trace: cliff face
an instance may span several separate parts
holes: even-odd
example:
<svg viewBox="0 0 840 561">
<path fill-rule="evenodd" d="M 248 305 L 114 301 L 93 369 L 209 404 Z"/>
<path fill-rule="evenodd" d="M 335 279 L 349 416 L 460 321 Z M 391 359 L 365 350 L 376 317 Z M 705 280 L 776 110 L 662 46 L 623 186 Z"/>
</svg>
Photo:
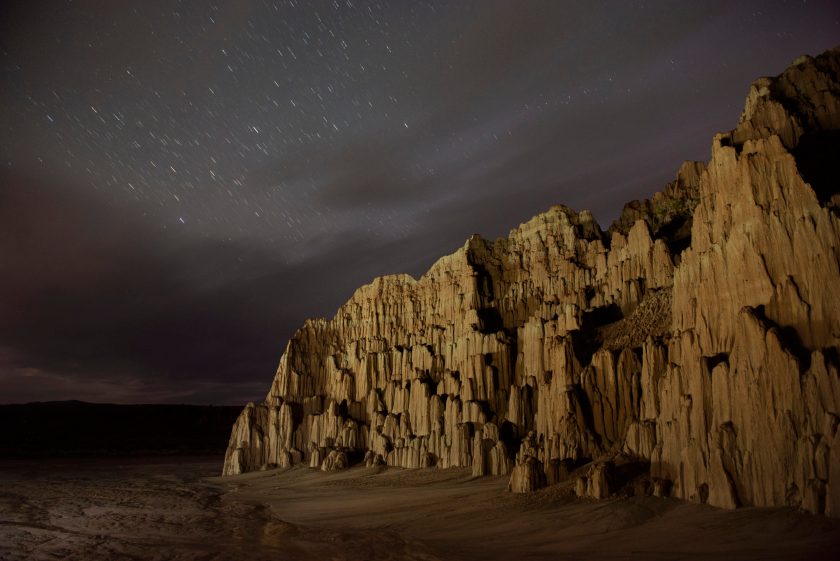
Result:
<svg viewBox="0 0 840 561">
<path fill-rule="evenodd" d="M 631 203 L 607 233 L 588 214 L 557 205 L 493 243 L 475 236 L 454 253 L 439 260 L 420 280 L 404 275 L 379 278 L 359 289 L 331 320 L 308 320 L 289 342 L 264 404 L 248 404 L 235 424 L 223 467 L 226 474 L 302 462 L 327 471 L 358 461 L 411 468 L 471 466 L 475 474 L 511 474 L 511 489 L 524 491 L 562 479 L 575 468 L 595 459 L 577 483 L 578 493 L 604 497 L 614 483 L 617 458 L 649 469 L 653 492 L 724 507 L 793 505 L 840 517 L 840 194 L 840 49 L 813 58 L 803 57 L 779 77 L 754 82 L 736 130 L 715 136 L 709 163 L 684 163 L 674 181 L 650 200 Z"/>
</svg>

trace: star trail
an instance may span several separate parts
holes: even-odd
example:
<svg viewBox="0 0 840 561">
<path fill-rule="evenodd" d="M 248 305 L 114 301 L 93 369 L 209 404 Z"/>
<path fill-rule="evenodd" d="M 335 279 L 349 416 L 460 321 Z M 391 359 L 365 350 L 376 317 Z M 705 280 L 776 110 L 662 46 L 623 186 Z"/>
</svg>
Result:
<svg viewBox="0 0 840 561">
<path fill-rule="evenodd" d="M 605 228 L 629 199 L 648 196 L 672 178 L 682 159 L 706 159 L 712 134 L 735 124 L 751 79 L 778 73 L 801 53 L 815 54 L 834 45 L 840 35 L 840 10 L 835 2 L 477 2 L 246 1 L 232 2 L 7 2 L 0 9 L 2 83 L 0 121 L 0 402 L 75 398 L 95 401 L 229 403 L 260 399 L 287 339 L 306 317 L 330 315 L 358 286 L 381 274 L 408 272 L 416 276 L 475 232 L 493 239 L 556 202 L 591 210 Z"/>
</svg>

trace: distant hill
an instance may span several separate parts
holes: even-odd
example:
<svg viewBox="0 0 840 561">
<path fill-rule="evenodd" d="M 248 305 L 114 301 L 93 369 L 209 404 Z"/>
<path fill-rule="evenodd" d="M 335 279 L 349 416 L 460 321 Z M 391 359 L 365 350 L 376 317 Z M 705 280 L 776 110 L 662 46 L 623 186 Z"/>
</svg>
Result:
<svg viewBox="0 0 840 561">
<path fill-rule="evenodd" d="M 0 405 L 0 458 L 21 458 L 44 457 L 196 454 L 223 453 L 228 442 L 231 428 L 241 408 L 233 406 L 159 405 L 125 405 L 89 403 L 77 401 L 62 401 L 7 405 Z"/>
</svg>

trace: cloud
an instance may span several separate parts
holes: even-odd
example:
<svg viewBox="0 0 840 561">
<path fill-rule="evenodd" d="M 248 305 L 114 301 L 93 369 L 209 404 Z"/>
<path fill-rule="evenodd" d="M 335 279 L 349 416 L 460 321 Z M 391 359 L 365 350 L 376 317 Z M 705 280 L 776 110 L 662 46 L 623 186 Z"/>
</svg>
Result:
<svg viewBox="0 0 840 561">
<path fill-rule="evenodd" d="M 0 341 L 4 342 L 0 360 L 5 400 L 24 395 L 66 397 L 92 396 L 107 400 L 219 402 L 260 399 L 287 340 L 308 316 L 331 315 L 356 287 L 381 274 L 417 267 L 417 252 L 399 249 L 407 240 L 385 241 L 355 231 L 339 239 L 326 239 L 315 255 L 289 265 L 273 251 L 242 243 L 179 237 L 179 232 L 161 231 L 146 223 L 131 209 L 115 208 L 82 194 L 71 186 L 54 184 L 42 177 L 12 177 L 7 174 L 0 178 L 0 221 L 11 235 L 0 237 Z"/>
<path fill-rule="evenodd" d="M 605 227 L 628 199 L 648 196 L 672 179 L 682 159 L 706 159 L 712 133 L 733 126 L 751 78 L 778 72 L 800 52 L 815 52 L 836 43 L 837 2 L 767 3 L 761 12 L 748 5 L 718 1 L 694 5 L 544 2 L 523 7 L 502 0 L 478 2 L 353 4 L 358 10 L 304 3 L 277 11 L 261 2 L 183 6 L 176 14 L 161 1 L 138 10 L 107 4 L 92 10 L 73 4 L 5 3 L 0 8 L 4 84 L 0 125 L 0 400 L 23 400 L 38 396 L 135 401 L 234 402 L 262 397 L 288 338 L 308 316 L 328 316 L 360 286 L 380 274 L 406 272 L 416 276 L 475 232 L 493 239 L 555 203 L 590 209 Z"/>
<path fill-rule="evenodd" d="M 215 241 L 179 240 L 176 233 L 164 233 L 142 222 L 131 210 L 112 207 L 85 196 L 68 186 L 50 184 L 42 178 L 4 176 L 0 193 L 0 220 L 11 235 L 0 237 L 0 338 L 5 347 L 6 376 L 32 368 L 43 376 L 73 376 L 81 386 L 106 378 L 119 385 L 133 379 L 157 380 L 159 384 L 189 386 L 202 380 L 228 383 L 236 396 L 236 386 L 264 379 L 278 358 L 282 340 L 302 318 L 306 311 L 282 299 L 296 273 L 265 253 Z"/>
</svg>

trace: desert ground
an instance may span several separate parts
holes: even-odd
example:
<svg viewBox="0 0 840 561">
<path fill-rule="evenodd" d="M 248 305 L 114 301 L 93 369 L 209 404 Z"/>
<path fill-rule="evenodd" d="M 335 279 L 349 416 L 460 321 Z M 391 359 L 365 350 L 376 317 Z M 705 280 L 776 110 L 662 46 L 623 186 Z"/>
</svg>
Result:
<svg viewBox="0 0 840 561">
<path fill-rule="evenodd" d="M 840 521 L 802 514 L 791 509 L 744 509 L 729 511 L 667 499 L 627 497 L 594 502 L 572 499 L 564 487 L 554 487 L 529 495 L 508 494 L 506 478 L 472 478 L 467 470 L 418 470 L 355 468 L 343 472 L 324 473 L 299 467 L 284 471 L 271 470 L 224 478 L 218 476 L 222 461 L 216 457 L 142 459 L 5 461 L 0 464 L 0 560 L 92 559 L 265 560 L 352 560 L 375 559 L 439 560 L 542 559 L 829 559 L 840 549 Z"/>
</svg>

